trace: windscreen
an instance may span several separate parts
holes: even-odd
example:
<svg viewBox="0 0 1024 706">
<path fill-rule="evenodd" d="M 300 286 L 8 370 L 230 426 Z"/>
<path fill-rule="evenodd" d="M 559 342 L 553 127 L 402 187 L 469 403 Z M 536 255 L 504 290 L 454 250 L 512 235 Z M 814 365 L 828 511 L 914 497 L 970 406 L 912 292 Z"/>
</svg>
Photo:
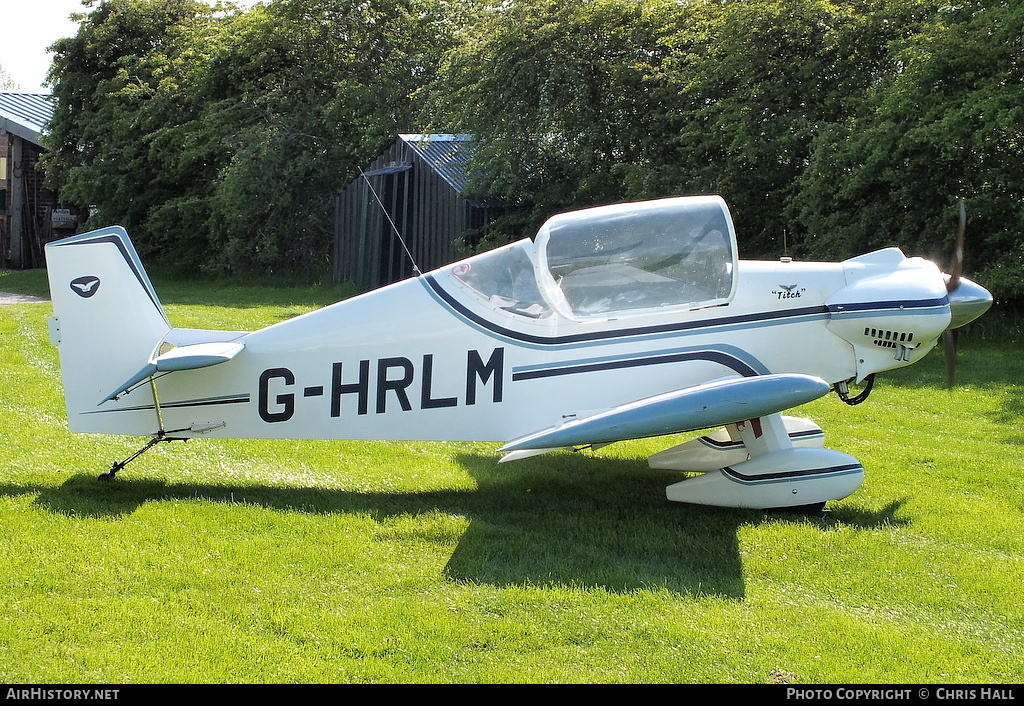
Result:
<svg viewBox="0 0 1024 706">
<path fill-rule="evenodd" d="M 535 266 L 531 256 L 533 243 L 527 239 L 474 257 L 456 264 L 452 269 L 452 275 L 478 296 L 488 301 L 491 305 L 517 315 L 533 318 L 540 318 L 551 313 L 550 308 L 542 297 L 537 284 Z"/>
</svg>

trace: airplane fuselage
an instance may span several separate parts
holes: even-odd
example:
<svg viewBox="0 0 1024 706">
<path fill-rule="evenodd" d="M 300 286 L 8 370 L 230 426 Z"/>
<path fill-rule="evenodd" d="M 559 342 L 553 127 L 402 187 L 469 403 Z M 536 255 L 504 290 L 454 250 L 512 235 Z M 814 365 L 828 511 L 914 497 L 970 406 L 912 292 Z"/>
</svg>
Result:
<svg viewBox="0 0 1024 706">
<path fill-rule="evenodd" d="M 649 311 L 606 318 L 567 319 L 556 313 L 537 320 L 508 312 L 462 290 L 450 267 L 342 302 L 240 338 L 246 348 L 235 360 L 214 367 L 174 373 L 157 381 L 165 428 L 218 424 L 208 435 L 284 438 L 506 440 L 559 421 L 603 410 L 671 389 L 679 389 L 724 377 L 796 372 L 818 376 L 831 383 L 863 376 L 865 368 L 852 343 L 830 329 L 844 315 L 859 329 L 880 331 L 882 340 L 895 312 L 909 316 L 911 307 L 931 331 L 916 333 L 917 346 L 900 362 L 892 348 L 875 346 L 889 367 L 910 363 L 928 351 L 948 321 L 948 307 L 934 291 L 912 299 L 845 302 L 848 312 L 838 311 L 833 297 L 848 285 L 848 270 L 842 264 L 781 262 L 739 262 L 739 288 L 730 304 L 671 312 Z M 92 419 L 120 417 L 118 410 L 151 405 L 146 387 L 84 415 Z M 143 421 L 138 433 L 153 432 Z"/>
<path fill-rule="evenodd" d="M 698 473 L 666 488 L 672 501 L 739 507 L 789 507 L 843 498 L 861 485 L 865 469 L 850 455 L 823 447 L 823 431 L 810 421 L 781 414 L 885 370 L 912 364 L 934 347 L 940 335 L 977 317 L 992 303 L 990 294 L 957 273 L 947 278 L 930 262 L 888 248 L 838 263 L 739 261 L 732 219 L 722 198 L 712 195 L 613 205 L 553 216 L 535 236 L 251 333 L 172 328 L 126 232 L 116 226 L 49 243 L 46 249 L 55 316 L 50 321 L 51 340 L 59 346 L 69 426 L 72 431 L 150 436 L 142 451 L 161 441 L 201 436 L 254 438 L 479 441 L 502 442 L 503 462 L 561 449 L 713 428 L 721 429 L 650 457 L 655 468 Z M 101 476 L 111 478 L 128 460 Z"/>
</svg>

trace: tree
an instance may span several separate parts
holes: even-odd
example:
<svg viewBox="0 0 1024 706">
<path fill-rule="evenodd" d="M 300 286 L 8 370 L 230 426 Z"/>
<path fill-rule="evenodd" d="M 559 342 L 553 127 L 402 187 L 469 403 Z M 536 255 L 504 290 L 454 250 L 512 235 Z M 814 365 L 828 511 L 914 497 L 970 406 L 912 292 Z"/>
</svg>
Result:
<svg viewBox="0 0 1024 706">
<path fill-rule="evenodd" d="M 201 108 L 201 98 L 188 90 L 189 81 L 208 60 L 195 34 L 213 34 L 217 24 L 210 6 L 193 0 L 104 0 L 89 14 L 81 17 L 77 36 L 56 41 L 50 79 L 57 104 L 46 137 L 50 151 L 43 160 L 49 184 L 56 186 L 69 201 L 93 205 L 93 224 L 120 223 L 132 231 L 145 254 L 188 256 L 175 237 L 157 226 L 165 225 L 152 217 L 169 203 L 201 189 L 202 178 L 182 174 L 176 146 L 165 139 L 168 131 L 191 120 Z M 195 218 L 178 226 L 185 231 L 197 228 L 203 219 Z"/>
<path fill-rule="evenodd" d="M 902 23 L 893 23 L 885 2 L 835 3 L 819 0 L 758 0 L 754 2 L 698 2 L 679 12 L 678 29 L 669 40 L 674 52 L 665 70 L 679 97 L 680 125 L 673 139 L 673 159 L 661 166 L 663 184 L 670 178 L 693 189 L 720 192 L 730 202 L 746 254 L 778 257 L 793 226 L 787 212 L 820 126 L 841 122 L 857 110 L 864 95 L 883 69 L 887 45 L 902 31 Z"/>
<path fill-rule="evenodd" d="M 396 131 L 409 130 L 411 95 L 431 77 L 446 34 L 434 0 L 277 0 L 244 12 L 224 12 L 194 0 L 102 0 L 81 22 L 77 36 L 57 42 L 53 78 L 58 107 L 51 126 L 47 176 L 72 200 L 95 205 L 99 222 L 119 222 L 129 228 L 143 253 L 191 269 L 251 269 L 298 272 L 312 277 L 328 268 L 331 198 Z"/>
<path fill-rule="evenodd" d="M 530 214 L 513 225 L 529 227 L 553 211 L 609 201 L 714 192 L 730 201 L 747 254 L 779 253 L 788 206 L 819 126 L 848 117 L 876 77 L 895 30 L 874 15 L 881 2 L 835 4 L 824 0 L 696 0 L 684 4 L 668 0 L 592 0 L 571 4 L 545 0 L 520 0 L 486 11 L 465 42 L 449 53 L 432 107 L 460 130 L 477 135 L 481 189 Z M 506 229 L 501 238 L 517 236 Z"/>
<path fill-rule="evenodd" d="M 291 0 L 257 8 L 237 20 L 229 40 L 211 63 L 208 79 L 211 103 L 203 118 L 209 122 L 236 125 L 223 139 L 231 158 L 220 172 L 213 192 L 211 230 L 215 246 L 232 263 L 306 271 L 327 271 L 330 248 L 330 215 L 333 196 L 399 132 L 414 132 L 411 95 L 431 79 L 447 35 L 437 3 L 414 0 Z"/>
<path fill-rule="evenodd" d="M 500 199 L 518 211 L 495 237 L 502 240 L 521 236 L 520 228 L 531 230 L 552 211 L 622 199 L 622 167 L 642 162 L 652 143 L 653 125 L 665 117 L 658 97 L 663 85 L 649 79 L 666 51 L 657 45 L 656 24 L 652 23 L 646 2 L 588 1 L 568 4 L 553 0 L 525 0 L 482 10 L 462 43 L 447 54 L 440 80 L 434 86 L 428 105 L 430 118 L 444 128 L 473 134 L 477 139 L 475 190 Z"/>
<path fill-rule="evenodd" d="M 813 244 L 844 254 L 872 246 L 901 245 L 910 252 L 946 261 L 951 259 L 957 201 L 964 197 L 969 215 L 967 265 L 1002 301 L 1024 298 L 1024 244 L 1019 237 L 1019 224 L 1024 221 L 1024 185 L 1019 166 L 1024 158 L 1024 8 L 1017 3 L 977 0 L 938 9 L 913 33 L 892 47 L 893 72 L 884 75 L 852 119 L 827 126 L 817 140 L 793 207 Z"/>
<path fill-rule="evenodd" d="M 602 203 L 694 193 L 721 193 L 731 205 L 745 256 L 777 256 L 785 237 L 793 255 L 833 259 L 891 244 L 940 259 L 949 249 L 955 200 L 966 197 L 972 238 L 968 266 L 982 272 L 997 295 L 1024 298 L 1024 248 L 1013 229 L 1024 220 L 1022 163 L 1024 111 L 1024 7 L 1004 0 L 967 0 L 954 7 L 936 0 L 628 0 L 273 0 L 248 11 L 226 12 L 193 0 L 94 0 L 75 37 L 57 42 L 52 79 L 57 102 L 46 163 L 49 177 L 70 200 L 96 205 L 102 220 L 130 226 L 142 250 L 193 268 L 299 272 L 312 276 L 327 269 L 331 197 L 400 132 L 469 132 L 477 138 L 472 196 L 502 199 L 511 214 L 484 234 L 477 247 L 529 235 L 553 212 Z"/>
</svg>

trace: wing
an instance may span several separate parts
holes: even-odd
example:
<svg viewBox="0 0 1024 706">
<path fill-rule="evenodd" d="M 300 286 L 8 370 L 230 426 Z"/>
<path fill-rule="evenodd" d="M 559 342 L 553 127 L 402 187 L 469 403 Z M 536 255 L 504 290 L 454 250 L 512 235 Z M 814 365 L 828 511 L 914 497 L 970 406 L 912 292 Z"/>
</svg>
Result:
<svg viewBox="0 0 1024 706">
<path fill-rule="evenodd" d="M 828 383 L 817 377 L 798 374 L 774 374 L 760 376 L 727 378 L 631 402 L 597 414 L 536 431 L 507 443 L 499 450 L 509 453 L 501 461 L 510 461 L 557 449 L 586 445 L 602 445 L 617 441 L 677 433 L 725 425 L 776 413 L 811 401 L 828 393 L 831 388 Z"/>
</svg>

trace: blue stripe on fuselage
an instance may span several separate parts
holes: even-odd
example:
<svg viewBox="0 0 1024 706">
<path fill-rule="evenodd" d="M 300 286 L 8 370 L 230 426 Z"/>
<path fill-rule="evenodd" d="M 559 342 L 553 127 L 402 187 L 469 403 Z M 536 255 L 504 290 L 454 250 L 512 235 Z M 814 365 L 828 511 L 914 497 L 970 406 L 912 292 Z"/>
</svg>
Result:
<svg viewBox="0 0 1024 706">
<path fill-rule="evenodd" d="M 606 356 L 597 358 L 562 361 L 555 365 L 550 364 L 513 367 L 512 381 L 544 378 L 590 372 L 639 367 L 678 362 L 701 360 L 718 363 L 745 377 L 766 374 L 770 372 L 760 361 L 746 353 L 731 346 L 722 346 L 714 348 L 690 348 L 656 351 L 641 355 L 626 355 Z"/>
<path fill-rule="evenodd" d="M 908 309 L 919 310 L 915 313 L 942 315 L 948 305 L 948 297 L 919 300 L 883 301 L 810 306 L 688 321 L 675 321 L 670 323 L 548 336 L 524 332 L 505 327 L 470 310 L 442 287 L 432 275 L 427 274 L 420 278 L 427 291 L 434 299 L 483 332 L 530 347 L 573 346 L 595 345 L 614 339 L 642 340 L 646 338 L 657 338 L 689 332 L 706 333 L 711 329 L 722 331 L 768 326 L 800 320 L 808 321 L 852 317 L 906 314 Z"/>
</svg>

